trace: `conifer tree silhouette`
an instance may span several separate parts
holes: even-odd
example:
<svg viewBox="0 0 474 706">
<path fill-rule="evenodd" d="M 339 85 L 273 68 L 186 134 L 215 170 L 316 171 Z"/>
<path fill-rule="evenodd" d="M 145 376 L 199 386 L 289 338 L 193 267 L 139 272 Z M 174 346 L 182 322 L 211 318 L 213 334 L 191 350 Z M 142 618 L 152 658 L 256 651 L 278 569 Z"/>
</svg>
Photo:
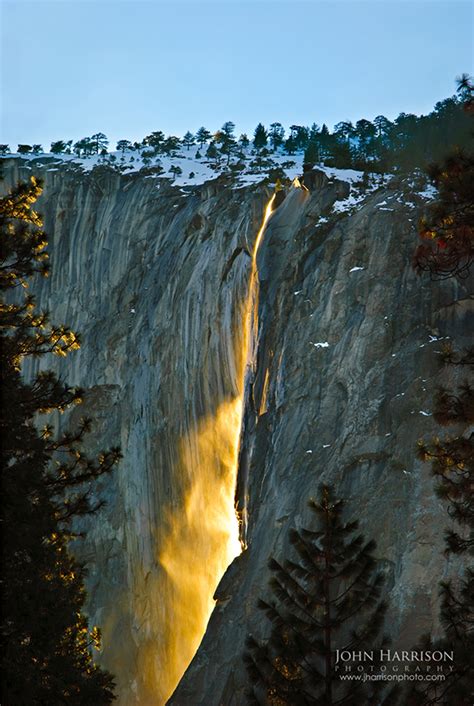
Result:
<svg viewBox="0 0 474 706">
<path fill-rule="evenodd" d="M 252 686 L 248 692 L 248 703 L 272 706 L 342 705 L 347 706 L 394 704 L 398 698 L 394 689 L 383 699 L 379 693 L 384 682 L 342 681 L 341 663 L 336 664 L 336 650 L 349 652 L 380 648 L 387 641 L 383 638 L 376 644 L 382 626 L 387 606 L 380 598 L 384 579 L 376 570 L 376 561 L 373 555 L 376 544 L 372 541 L 366 542 L 361 534 L 357 534 L 358 521 L 345 522 L 342 517 L 345 501 L 336 498 L 331 486 L 322 484 L 318 501 L 311 500 L 309 504 L 317 520 L 317 529 L 290 530 L 290 541 L 296 553 L 296 559 L 288 559 L 282 564 L 272 558 L 268 564 L 272 574 L 270 585 L 274 600 L 259 600 L 259 606 L 272 624 L 268 640 L 259 641 L 250 636 L 247 640 L 244 660 Z"/>
<path fill-rule="evenodd" d="M 68 542 L 75 535 L 70 525 L 74 517 L 95 512 L 102 504 L 91 496 L 94 480 L 110 471 L 121 455 L 116 447 L 95 459 L 88 458 L 80 445 L 91 423 L 85 419 L 74 432 L 58 433 L 49 425 L 37 429 L 37 415 L 65 409 L 81 400 L 81 390 L 68 387 L 51 372 L 39 372 L 29 383 L 22 378 L 21 367 L 26 357 L 41 357 L 49 352 L 61 356 L 79 347 L 78 337 L 67 327 L 51 325 L 47 312 L 36 312 L 34 296 L 14 296 L 13 292 L 24 292 L 32 275 L 48 273 L 45 235 L 39 215 L 31 208 L 41 192 L 41 185 L 33 177 L 30 184 L 21 184 L 0 200 L 0 293 L 10 295 L 0 306 L 0 444 L 2 503 L 1 513 L 2 539 L 2 614 L 0 624 L 2 676 L 2 705 L 7 706 L 62 706 L 66 704 L 86 706 L 110 704 L 114 700 L 112 676 L 92 662 L 91 649 L 100 645 L 100 633 L 97 627 L 89 627 L 83 611 L 85 567 L 69 553 Z"/>
<path fill-rule="evenodd" d="M 434 400 L 433 417 L 438 424 L 456 429 L 456 433 L 442 438 L 436 437 L 429 443 L 419 441 L 419 457 L 424 461 L 431 462 L 431 469 L 436 482 L 436 494 L 446 503 L 448 512 L 455 524 L 445 532 L 446 555 L 457 555 L 466 559 L 474 553 L 474 434 L 471 430 L 474 419 L 474 388 L 467 378 L 459 387 L 457 392 L 439 387 Z M 422 638 L 421 647 L 426 650 L 445 650 L 454 652 L 453 669 L 446 673 L 446 679 L 441 682 L 428 682 L 414 685 L 409 691 L 407 699 L 409 706 L 430 706 L 434 705 L 455 706 L 471 706 L 474 698 L 474 674 L 472 668 L 472 659 L 474 652 L 474 566 L 467 566 L 462 575 L 440 583 L 441 608 L 440 616 L 445 635 L 437 641 L 428 635 Z M 458 353 L 448 343 L 441 352 L 445 363 L 472 372 L 474 365 L 474 348 Z"/>
<path fill-rule="evenodd" d="M 428 214 L 421 219 L 419 225 L 419 234 L 422 241 L 415 251 L 413 259 L 413 266 L 418 275 L 427 270 L 433 279 L 441 279 L 454 276 L 467 277 L 474 259 L 474 155 L 471 150 L 467 152 L 457 148 L 440 164 L 431 165 L 427 171 L 432 183 L 439 191 L 438 197 L 429 209 Z M 474 115 L 474 85 L 470 77 L 464 74 L 458 81 L 458 92 L 467 115 Z"/>
</svg>

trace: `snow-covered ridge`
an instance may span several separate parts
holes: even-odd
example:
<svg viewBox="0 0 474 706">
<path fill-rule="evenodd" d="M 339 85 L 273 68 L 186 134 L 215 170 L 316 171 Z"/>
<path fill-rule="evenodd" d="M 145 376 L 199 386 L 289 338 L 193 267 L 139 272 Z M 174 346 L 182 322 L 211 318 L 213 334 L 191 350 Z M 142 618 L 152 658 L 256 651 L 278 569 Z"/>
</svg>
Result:
<svg viewBox="0 0 474 706">
<path fill-rule="evenodd" d="M 402 180 L 393 174 L 372 174 L 369 180 L 364 173 L 351 170 L 332 170 L 325 167 L 320 167 L 330 177 L 332 172 L 339 172 L 339 174 L 334 174 L 337 178 L 350 183 L 350 193 L 346 198 L 336 201 L 333 207 L 333 213 L 350 213 L 364 202 L 368 195 L 375 192 L 386 184 L 394 192 L 385 196 L 374 207 L 379 211 L 394 211 L 397 204 L 409 209 L 417 209 L 421 201 L 432 201 L 437 195 L 437 189 L 428 183 L 426 175 L 418 171 L 413 175 L 406 175 Z"/>
<path fill-rule="evenodd" d="M 108 166 L 124 174 L 130 174 L 146 170 L 145 178 L 155 179 L 170 178 L 176 186 L 185 187 L 204 184 L 222 174 L 234 174 L 236 188 L 258 183 L 267 178 L 274 182 L 278 178 L 287 178 L 291 180 L 303 173 L 303 152 L 289 155 L 281 151 L 273 152 L 259 160 L 259 155 L 253 150 L 249 149 L 240 157 L 233 156 L 227 164 L 227 158 L 212 159 L 202 156 L 206 150 L 199 150 L 198 145 L 188 148 L 180 147 L 170 155 L 143 156 L 143 150 L 137 149 L 111 152 L 105 155 L 95 155 L 80 157 L 74 154 L 28 153 L 24 154 L 10 153 L 3 158 L 18 158 L 28 162 L 44 165 L 49 172 L 57 171 L 60 166 L 68 163 L 88 173 L 99 166 Z M 353 183 L 361 180 L 364 173 L 350 169 L 338 169 L 322 165 L 316 165 L 330 177 Z"/>
<path fill-rule="evenodd" d="M 271 185 L 280 180 L 292 180 L 302 175 L 304 156 L 302 150 L 290 156 L 281 149 L 263 156 L 250 147 L 229 159 L 221 156 L 213 160 L 205 156 L 205 150 L 194 145 L 187 148 L 181 145 L 169 155 L 160 153 L 152 156 L 141 148 L 80 157 L 74 154 L 30 153 L 23 154 L 13 153 L 3 155 L 0 159 L 21 159 L 32 172 L 37 165 L 46 168 L 46 172 L 56 172 L 65 164 L 86 173 L 98 168 L 107 167 L 123 174 L 134 174 L 143 173 L 143 178 L 155 180 L 168 179 L 176 186 L 186 189 L 203 184 L 225 174 L 233 176 L 233 188 L 237 189 L 259 183 L 266 179 Z M 369 174 L 352 169 L 340 169 L 317 163 L 314 168 L 323 171 L 329 179 L 337 179 L 351 184 L 348 198 L 334 202 L 333 213 L 349 213 L 361 206 L 368 196 L 394 179 L 394 174 Z M 417 208 L 412 199 L 418 197 L 424 200 L 430 200 L 436 196 L 436 189 L 429 184 L 426 177 L 420 173 L 403 178 L 403 189 L 389 198 L 403 204 L 408 208 Z M 393 210 L 388 202 L 384 200 L 376 205 L 381 210 Z M 321 217 L 318 226 L 328 220 Z"/>
</svg>

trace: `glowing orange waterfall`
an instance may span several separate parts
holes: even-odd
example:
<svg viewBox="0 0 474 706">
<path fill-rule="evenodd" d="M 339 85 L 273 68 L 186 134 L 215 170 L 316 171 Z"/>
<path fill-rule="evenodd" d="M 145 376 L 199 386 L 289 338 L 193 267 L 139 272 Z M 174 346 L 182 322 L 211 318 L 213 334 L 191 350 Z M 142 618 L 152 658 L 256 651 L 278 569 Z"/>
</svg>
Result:
<svg viewBox="0 0 474 706">
<path fill-rule="evenodd" d="M 215 603 L 213 595 L 218 583 L 231 561 L 241 552 L 238 523 L 234 508 L 234 499 L 242 402 L 240 397 L 232 401 L 221 403 L 215 415 L 200 422 L 195 431 L 182 440 L 179 450 L 180 466 L 193 472 L 192 484 L 184 500 L 184 508 L 170 517 L 170 531 L 161 549 L 160 560 L 171 584 L 165 603 L 167 611 L 164 640 L 166 651 L 164 658 L 166 667 L 160 676 L 160 688 L 166 698 L 171 694 L 199 646 Z"/>
<path fill-rule="evenodd" d="M 157 544 L 160 548 L 157 559 L 166 576 L 155 589 L 162 593 L 163 612 L 157 619 L 164 633 L 161 648 L 150 648 L 150 654 L 143 653 L 141 669 L 149 672 L 145 677 L 151 693 L 153 687 L 155 698 L 147 706 L 159 706 L 169 698 L 199 646 L 215 603 L 213 594 L 228 565 L 242 551 L 235 500 L 245 375 L 250 363 L 253 336 L 252 327 L 256 325 L 254 310 L 257 304 L 258 280 L 256 258 L 265 228 L 272 211 L 274 195 L 267 205 L 261 227 L 257 234 L 252 255 L 252 266 L 247 297 L 242 306 L 243 331 L 239 332 L 240 343 L 234 352 L 237 368 L 239 394 L 233 399 L 223 401 L 212 415 L 198 421 L 178 444 L 176 470 L 180 477 L 188 479 L 183 504 L 172 508 L 164 519 L 165 533 Z"/>
<path fill-rule="evenodd" d="M 266 206 L 262 223 L 256 237 L 252 254 L 252 267 L 244 320 L 243 351 L 243 363 L 241 379 L 241 391 L 242 407 L 244 402 L 246 383 L 254 371 L 255 348 L 258 331 L 258 277 L 257 256 L 264 232 L 273 210 L 276 193 L 274 193 Z M 247 529 L 248 480 L 246 477 L 243 481 L 243 489 L 244 501 L 239 509 L 241 527 L 240 531 L 241 543 L 245 548 Z M 239 438 L 242 431 L 242 426 L 239 430 Z"/>
</svg>

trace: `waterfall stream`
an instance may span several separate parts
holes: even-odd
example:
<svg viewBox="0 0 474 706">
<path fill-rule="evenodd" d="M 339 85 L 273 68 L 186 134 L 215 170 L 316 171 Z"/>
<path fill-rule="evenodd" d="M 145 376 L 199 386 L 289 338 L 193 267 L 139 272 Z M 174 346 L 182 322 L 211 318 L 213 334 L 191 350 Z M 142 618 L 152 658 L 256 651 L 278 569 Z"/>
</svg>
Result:
<svg viewBox="0 0 474 706">
<path fill-rule="evenodd" d="M 257 254 L 268 221 L 271 215 L 275 194 L 266 206 L 262 223 L 255 239 L 252 255 L 252 263 L 247 295 L 243 303 L 243 331 L 239 332 L 241 350 L 236 351 L 239 394 L 233 399 L 223 401 L 212 415 L 199 420 L 197 426 L 180 440 L 177 451 L 178 457 L 174 470 L 189 479 L 182 506 L 172 508 L 165 519 L 166 533 L 160 544 L 158 561 L 167 576 L 159 588 L 163 592 L 162 615 L 158 617 L 163 630 L 158 668 L 148 681 L 155 680 L 158 693 L 156 703 L 163 704 L 172 693 L 199 646 L 215 603 L 213 596 L 216 588 L 225 571 L 234 558 L 240 554 L 245 544 L 246 518 L 245 503 L 238 517 L 235 504 L 235 496 L 239 458 L 239 446 L 242 430 L 243 406 L 245 382 L 253 367 L 257 325 L 258 289 Z"/>
</svg>

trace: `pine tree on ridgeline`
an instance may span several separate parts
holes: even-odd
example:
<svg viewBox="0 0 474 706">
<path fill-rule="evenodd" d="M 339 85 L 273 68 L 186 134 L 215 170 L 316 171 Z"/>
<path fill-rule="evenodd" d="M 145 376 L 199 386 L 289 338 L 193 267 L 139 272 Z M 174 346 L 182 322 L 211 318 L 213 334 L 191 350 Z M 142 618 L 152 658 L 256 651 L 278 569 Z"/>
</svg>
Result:
<svg viewBox="0 0 474 706">
<path fill-rule="evenodd" d="M 317 140 L 318 144 L 319 144 L 320 158 L 324 163 L 331 158 L 331 154 L 332 136 L 326 124 L 322 124 Z"/>
<path fill-rule="evenodd" d="M 361 534 L 357 534 L 358 521 L 345 522 L 342 517 L 345 502 L 336 498 L 331 487 L 323 484 L 320 488 L 319 499 L 309 503 L 317 521 L 317 530 L 291 530 L 289 538 L 297 557 L 281 564 L 272 558 L 268 564 L 272 574 L 270 584 L 273 600 L 260 600 L 259 605 L 272 625 L 269 638 L 261 642 L 251 636 L 247 639 L 244 660 L 251 684 L 248 694 L 248 703 L 263 706 L 332 706 L 336 704 L 351 706 L 397 704 L 397 691 L 392 690 L 384 696 L 379 692 L 383 682 L 342 681 L 340 667 L 336 663 L 336 652 L 365 650 L 369 644 L 374 650 L 387 642 L 379 637 L 386 610 L 386 603 L 380 600 L 384 582 L 382 574 L 377 572 L 377 562 L 373 554 L 376 544 L 372 541 L 366 542 Z"/>
<path fill-rule="evenodd" d="M 211 161 L 218 161 L 219 159 L 219 152 L 214 141 L 211 141 L 206 151 L 206 158 Z"/>
<path fill-rule="evenodd" d="M 259 123 L 256 128 L 254 132 L 254 136 L 253 143 L 255 149 L 259 150 L 263 148 L 267 145 L 268 138 L 267 137 L 267 132 L 263 124 Z"/>
<path fill-rule="evenodd" d="M 186 148 L 188 151 L 191 146 L 195 144 L 195 136 L 189 131 L 187 131 L 183 137 L 183 144 Z"/>
<path fill-rule="evenodd" d="M 105 134 L 100 132 L 93 135 L 89 138 L 93 146 L 93 149 L 96 154 L 99 154 L 101 151 L 106 150 L 109 142 Z"/>
<path fill-rule="evenodd" d="M 229 164 L 231 156 L 235 150 L 237 145 L 236 140 L 234 135 L 235 125 L 232 121 L 226 121 L 220 130 L 215 133 L 214 138 L 214 142 L 220 146 L 220 150 L 223 155 L 227 156 L 227 164 Z M 209 152 L 208 148 L 207 154 Z"/>
<path fill-rule="evenodd" d="M 357 141 L 357 145 L 356 152 L 360 165 L 369 163 L 375 159 L 376 154 L 375 147 L 376 147 L 375 138 L 377 131 L 375 125 L 370 121 L 366 119 L 361 119 L 356 122 L 354 131 L 354 135 Z"/>
<path fill-rule="evenodd" d="M 200 150 L 202 150 L 204 146 L 204 144 L 208 142 L 208 140 L 210 140 L 212 136 L 209 130 L 208 130 L 204 127 L 200 127 L 196 133 L 195 137 L 196 141 L 199 145 Z"/>
<path fill-rule="evenodd" d="M 69 541 L 74 535 L 71 525 L 74 518 L 95 512 L 102 505 L 91 498 L 94 481 L 111 470 L 120 457 L 118 448 L 103 453 L 96 459 L 89 458 L 82 449 L 83 439 L 91 424 L 85 419 L 73 432 L 56 432 L 51 424 L 38 429 L 37 415 L 63 411 L 81 401 L 81 391 L 69 387 L 50 372 L 39 372 L 29 383 L 22 378 L 21 369 L 24 358 L 41 356 L 51 353 L 62 356 L 79 347 L 77 336 L 67 327 L 50 324 L 48 313 L 36 311 L 34 298 L 30 295 L 12 297 L 12 291 L 24 292 L 32 275 L 48 275 L 46 240 L 39 215 L 31 208 L 41 192 L 40 183 L 32 179 L 30 184 L 21 184 L 0 200 L 0 289 L 2 296 L 0 307 L 0 421 L 2 559 L 1 634 L 2 702 L 3 706 L 61 706 L 66 703 L 84 706 L 109 704 L 114 700 L 112 676 L 93 663 L 91 649 L 100 646 L 100 630 L 89 626 L 83 611 L 85 566 L 73 557 L 68 548 Z"/>
</svg>

